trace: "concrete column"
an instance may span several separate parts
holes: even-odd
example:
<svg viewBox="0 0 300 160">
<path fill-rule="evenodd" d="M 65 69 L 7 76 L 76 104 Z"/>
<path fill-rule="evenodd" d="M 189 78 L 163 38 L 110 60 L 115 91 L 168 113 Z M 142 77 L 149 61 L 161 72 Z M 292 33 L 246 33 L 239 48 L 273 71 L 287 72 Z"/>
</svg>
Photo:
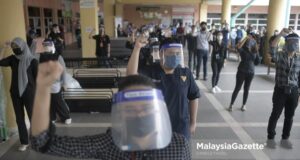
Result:
<svg viewBox="0 0 300 160">
<path fill-rule="evenodd" d="M 267 37 L 268 41 L 269 39 L 273 34 L 274 30 L 276 30 L 276 29 L 280 31 L 281 29 L 285 27 L 285 21 L 287 9 L 287 2 L 282 0 L 270 0 L 269 3 L 268 12 L 268 16 L 267 21 L 268 19 L 267 26 Z M 271 58 L 269 54 L 269 45 L 267 42 L 266 45 L 264 55 L 264 61 L 266 64 L 270 64 L 271 63 L 270 58 Z M 290 8 L 289 9 L 290 11 Z"/>
<path fill-rule="evenodd" d="M 0 3 L 0 12 L 1 10 L 0 19 L 1 19 L 0 24 L 0 44 L 4 44 L 5 42 L 6 41 L 11 40 L 16 37 L 20 37 L 26 40 L 25 20 L 24 13 L 24 9 L 23 0 L 1 0 Z M 5 96 L 6 106 L 6 110 L 7 126 L 10 130 L 15 129 L 16 129 L 15 117 L 12 103 L 10 95 L 11 75 L 11 69 L 8 67 L 1 67 L 0 69 L 2 69 L 3 73 Z M 9 56 L 12 52 L 11 50 L 6 49 L 4 56 L 5 57 Z"/>
<path fill-rule="evenodd" d="M 96 30 L 96 33 L 98 33 L 98 0 L 80 0 L 80 16 L 82 43 L 82 56 L 85 57 L 96 57 L 95 53 L 96 45 L 95 40 L 91 39 L 89 39 L 89 35 L 91 30 L 94 29 Z"/>
<path fill-rule="evenodd" d="M 205 21 L 206 23 L 207 19 L 207 12 L 208 6 L 206 1 L 202 0 L 202 1 L 199 6 L 199 22 L 202 23 L 200 22 Z"/>
<path fill-rule="evenodd" d="M 125 6 L 121 3 L 116 3 L 116 5 L 115 9 L 116 15 L 114 16 L 118 17 L 122 17 L 123 19 L 123 6 Z"/>
<path fill-rule="evenodd" d="M 115 14 L 114 16 L 115 4 L 115 0 L 103 0 L 104 19 L 104 21 L 105 33 L 112 38 L 113 37 L 115 37 L 114 31 L 115 32 L 114 22 Z"/>
<path fill-rule="evenodd" d="M 225 21 L 229 24 L 230 23 L 231 13 L 231 0 L 222 0 L 222 12 L 221 19 L 221 23 L 224 23 Z"/>
</svg>

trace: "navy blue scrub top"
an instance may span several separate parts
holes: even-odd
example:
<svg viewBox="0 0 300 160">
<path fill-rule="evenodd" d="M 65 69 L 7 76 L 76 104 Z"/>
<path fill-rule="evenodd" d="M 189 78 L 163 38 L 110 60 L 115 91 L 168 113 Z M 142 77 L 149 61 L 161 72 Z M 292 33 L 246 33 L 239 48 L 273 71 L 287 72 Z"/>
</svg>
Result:
<svg viewBox="0 0 300 160">
<path fill-rule="evenodd" d="M 191 72 L 188 68 L 181 68 L 177 67 L 173 74 L 165 74 L 164 70 L 163 70 L 158 62 L 153 64 L 139 69 L 139 73 L 144 75 L 150 77 L 156 85 L 158 89 L 161 89 L 163 93 L 168 109 L 172 126 L 172 131 L 181 134 L 183 134 L 188 140 L 190 136 L 189 126 L 190 128 L 190 120 L 189 101 L 196 99 L 200 97 L 200 91 L 195 81 Z"/>
</svg>

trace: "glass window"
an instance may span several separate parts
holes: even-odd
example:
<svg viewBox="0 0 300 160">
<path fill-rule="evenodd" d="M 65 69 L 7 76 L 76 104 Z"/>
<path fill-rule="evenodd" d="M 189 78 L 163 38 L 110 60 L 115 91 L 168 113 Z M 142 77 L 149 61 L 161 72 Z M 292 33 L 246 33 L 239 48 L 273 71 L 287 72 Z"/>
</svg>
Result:
<svg viewBox="0 0 300 160">
<path fill-rule="evenodd" d="M 299 27 L 298 25 L 297 30 L 300 30 L 300 26 Z"/>
<path fill-rule="evenodd" d="M 245 20 L 236 20 L 236 24 L 244 24 L 245 22 Z"/>
<path fill-rule="evenodd" d="M 289 24 L 292 25 L 290 24 L 294 25 L 295 24 L 295 20 L 289 20 Z"/>
<path fill-rule="evenodd" d="M 212 23 L 219 24 L 221 23 L 221 20 L 219 19 L 214 19 L 213 18 Z"/>
<path fill-rule="evenodd" d="M 221 13 L 208 13 L 207 17 L 210 18 L 221 18 Z"/>
<path fill-rule="evenodd" d="M 267 18 L 267 14 L 248 14 L 248 18 L 254 18 L 259 19 L 263 19 Z"/>
<path fill-rule="evenodd" d="M 45 8 L 44 11 L 44 16 L 47 17 L 52 17 L 52 9 L 49 9 Z"/>
<path fill-rule="evenodd" d="M 248 24 L 257 24 L 257 20 L 248 20 Z"/>
<path fill-rule="evenodd" d="M 267 24 L 267 20 L 259 20 L 259 24 Z"/>
<path fill-rule="evenodd" d="M 28 13 L 29 17 L 40 17 L 40 8 L 36 7 L 28 7 Z"/>
<path fill-rule="evenodd" d="M 242 14 L 241 14 L 236 18 L 245 18 L 246 16 L 246 14 L 244 13 Z M 237 13 L 232 13 L 231 16 L 232 17 Z"/>
<path fill-rule="evenodd" d="M 296 19 L 296 14 L 290 14 L 290 19 Z"/>
</svg>

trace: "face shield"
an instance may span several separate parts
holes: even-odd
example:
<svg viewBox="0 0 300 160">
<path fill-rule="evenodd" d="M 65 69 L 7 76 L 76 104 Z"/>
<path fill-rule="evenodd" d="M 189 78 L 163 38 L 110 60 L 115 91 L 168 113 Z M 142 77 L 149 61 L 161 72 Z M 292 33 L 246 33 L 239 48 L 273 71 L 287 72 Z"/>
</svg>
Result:
<svg viewBox="0 0 300 160">
<path fill-rule="evenodd" d="M 285 48 L 288 53 L 294 53 L 299 54 L 300 52 L 299 44 L 300 38 L 298 37 L 287 37 L 286 40 L 285 44 Z"/>
<path fill-rule="evenodd" d="M 160 90 L 152 89 L 146 90 L 135 90 L 123 91 L 118 93 L 114 95 L 112 110 L 112 135 L 113 141 L 121 150 L 126 151 L 140 151 L 157 149 L 161 149 L 166 147 L 171 141 L 172 131 L 169 116 L 164 98 Z"/>
<path fill-rule="evenodd" d="M 47 42 L 43 42 L 42 44 L 45 52 L 48 52 L 54 54 L 55 52 L 55 48 L 54 43 L 50 41 L 45 41 Z"/>
<path fill-rule="evenodd" d="M 169 69 L 174 69 L 180 65 L 182 67 L 184 67 L 184 60 L 182 44 L 176 43 L 172 43 L 170 44 L 166 44 L 162 46 L 160 51 L 162 55 L 161 60 L 161 64 L 162 62 L 163 66 Z"/>
</svg>

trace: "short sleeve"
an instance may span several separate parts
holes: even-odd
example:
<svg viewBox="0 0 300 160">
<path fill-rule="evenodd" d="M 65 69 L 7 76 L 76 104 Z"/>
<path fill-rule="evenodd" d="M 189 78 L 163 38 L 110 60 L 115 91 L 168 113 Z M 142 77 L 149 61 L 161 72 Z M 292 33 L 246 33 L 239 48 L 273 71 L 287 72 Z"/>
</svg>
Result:
<svg viewBox="0 0 300 160">
<path fill-rule="evenodd" d="M 98 39 L 98 35 L 96 35 L 92 36 L 93 39 L 97 40 Z"/>
<path fill-rule="evenodd" d="M 201 94 L 200 96 L 200 90 L 196 83 L 195 79 L 194 79 L 192 74 L 190 70 L 188 69 L 187 68 L 187 73 L 189 80 L 189 85 L 187 98 L 190 100 L 194 100 L 198 98 L 200 98 Z"/>
</svg>

